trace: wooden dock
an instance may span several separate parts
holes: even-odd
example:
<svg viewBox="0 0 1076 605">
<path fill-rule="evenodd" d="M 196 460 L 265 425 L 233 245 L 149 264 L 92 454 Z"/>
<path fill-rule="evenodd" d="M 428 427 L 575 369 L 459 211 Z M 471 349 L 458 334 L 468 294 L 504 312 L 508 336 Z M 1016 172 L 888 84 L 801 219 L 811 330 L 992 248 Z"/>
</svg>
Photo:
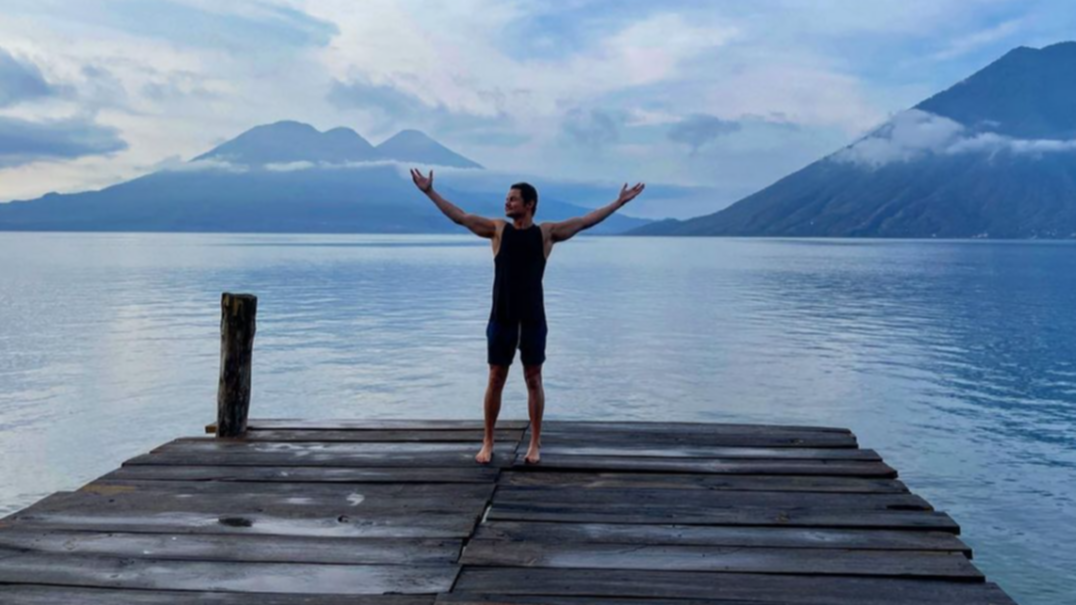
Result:
<svg viewBox="0 0 1076 605">
<path fill-rule="evenodd" d="M 547 422 L 543 429 L 543 461 L 536 467 L 523 464 L 528 423 L 501 422 L 493 464 L 481 468 L 472 459 L 481 439 L 480 421 L 348 421 L 251 420 L 243 437 L 193 437 L 170 442 L 75 491 L 54 494 L 0 521 L 0 603 L 11 605 L 80 604 L 362 605 L 497 604 L 771 605 L 1012 604 L 1010 597 L 976 570 L 954 520 L 908 490 L 875 451 L 860 448 L 852 432 L 834 428 L 677 423 Z"/>
</svg>

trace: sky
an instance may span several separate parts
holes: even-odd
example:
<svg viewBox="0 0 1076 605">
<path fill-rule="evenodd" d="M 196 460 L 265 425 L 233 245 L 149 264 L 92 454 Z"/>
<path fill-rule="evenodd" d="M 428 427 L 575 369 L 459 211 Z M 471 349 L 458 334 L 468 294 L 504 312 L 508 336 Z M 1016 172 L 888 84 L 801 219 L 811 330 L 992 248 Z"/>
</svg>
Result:
<svg viewBox="0 0 1076 605">
<path fill-rule="evenodd" d="M 612 198 L 623 181 L 706 186 L 716 209 L 852 143 L 903 110 L 965 78 L 1018 45 L 1040 47 L 1076 37 L 1076 5 L 1066 0 L 756 0 L 745 1 L 525 0 L 314 0 L 0 0 L 0 201 L 35 198 L 46 193 L 97 189 L 190 159 L 252 127 L 285 119 L 307 122 L 320 130 L 348 126 L 376 144 L 404 128 L 420 129 L 452 149 L 498 172 L 610 184 Z M 642 197 L 637 216 L 700 215 L 702 208 L 650 208 Z"/>
</svg>

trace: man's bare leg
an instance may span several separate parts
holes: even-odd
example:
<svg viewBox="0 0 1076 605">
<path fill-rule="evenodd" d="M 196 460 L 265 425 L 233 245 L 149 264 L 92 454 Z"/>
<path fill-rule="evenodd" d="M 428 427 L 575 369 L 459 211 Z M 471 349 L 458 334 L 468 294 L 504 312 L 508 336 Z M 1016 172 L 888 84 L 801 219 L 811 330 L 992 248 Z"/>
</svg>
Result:
<svg viewBox="0 0 1076 605">
<path fill-rule="evenodd" d="M 483 445 L 475 459 L 479 464 L 486 464 L 490 462 L 493 454 L 495 425 L 501 408 L 502 394 L 508 376 L 509 366 L 500 366 L 491 364 L 488 383 L 484 401 L 484 432 Z"/>
<path fill-rule="evenodd" d="M 544 392 L 541 373 L 542 366 L 540 365 L 524 366 L 525 377 L 528 393 L 528 408 L 530 420 L 531 440 L 525 458 L 525 463 L 536 464 L 540 461 L 541 427 L 544 410 Z"/>
</svg>

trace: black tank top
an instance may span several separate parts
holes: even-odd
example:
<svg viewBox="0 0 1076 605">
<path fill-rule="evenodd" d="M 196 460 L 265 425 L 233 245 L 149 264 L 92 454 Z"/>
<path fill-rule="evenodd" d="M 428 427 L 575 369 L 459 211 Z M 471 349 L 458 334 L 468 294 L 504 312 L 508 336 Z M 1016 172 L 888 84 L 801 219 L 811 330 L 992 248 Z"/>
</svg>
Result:
<svg viewBox="0 0 1076 605">
<path fill-rule="evenodd" d="M 536 223 L 526 229 L 517 229 L 510 223 L 506 223 L 502 233 L 501 243 L 495 259 L 495 278 L 493 288 L 493 301 L 490 319 L 502 322 L 529 321 L 545 321 L 542 280 L 546 263 L 542 230 Z"/>
</svg>

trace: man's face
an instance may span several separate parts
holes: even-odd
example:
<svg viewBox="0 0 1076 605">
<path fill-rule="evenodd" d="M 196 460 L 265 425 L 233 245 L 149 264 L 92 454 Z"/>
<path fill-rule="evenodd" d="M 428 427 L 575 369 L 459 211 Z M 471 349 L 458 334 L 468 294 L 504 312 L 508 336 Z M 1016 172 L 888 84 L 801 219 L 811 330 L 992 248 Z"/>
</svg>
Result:
<svg viewBox="0 0 1076 605">
<path fill-rule="evenodd" d="M 524 201 L 520 189 L 509 189 L 505 202 L 505 212 L 507 217 L 514 219 L 526 216 L 529 211 Z"/>
</svg>

